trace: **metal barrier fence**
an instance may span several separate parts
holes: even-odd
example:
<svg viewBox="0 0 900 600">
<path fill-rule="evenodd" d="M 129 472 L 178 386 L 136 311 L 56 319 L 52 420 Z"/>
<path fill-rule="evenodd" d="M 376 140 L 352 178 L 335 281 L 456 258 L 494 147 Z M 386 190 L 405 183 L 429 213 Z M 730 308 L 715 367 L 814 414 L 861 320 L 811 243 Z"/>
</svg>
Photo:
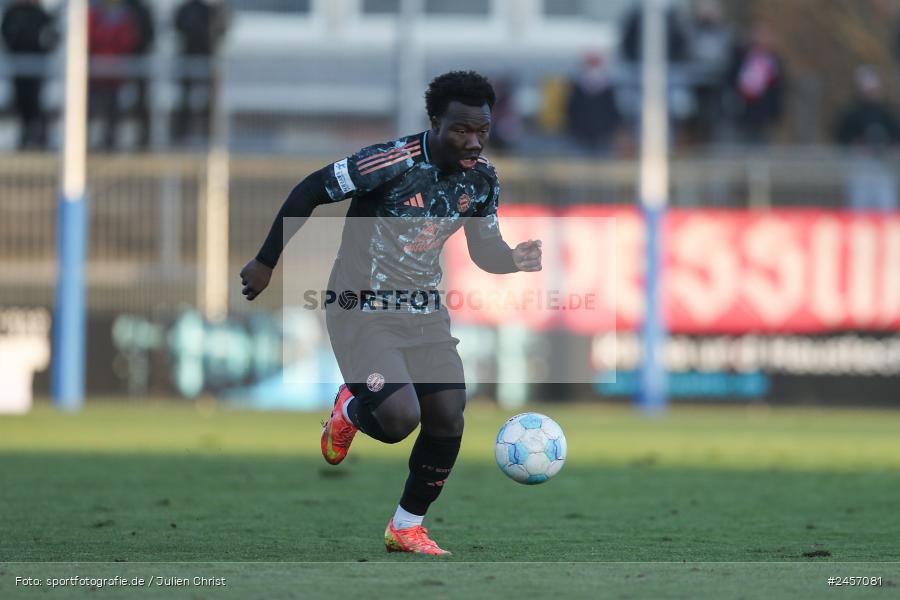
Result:
<svg viewBox="0 0 900 600">
<path fill-rule="evenodd" d="M 206 160 L 200 155 L 94 155 L 89 162 L 90 236 L 88 275 L 89 309 L 94 312 L 168 312 L 196 304 L 198 292 L 198 201 L 205 189 Z M 857 163 L 843 156 L 822 151 L 794 152 L 754 157 L 738 157 L 676 162 L 673 166 L 672 206 L 679 207 L 845 206 L 845 180 Z M 3 275 L 0 306 L 51 306 L 56 275 L 55 237 L 59 165 L 56 155 L 7 154 L 0 159 L 0 271 Z M 230 288 L 229 308 L 237 313 L 253 308 L 276 308 L 281 302 L 281 268 L 268 292 L 251 305 L 241 297 L 236 275 L 245 261 L 254 256 L 284 198 L 300 179 L 329 160 L 234 156 L 230 168 L 230 269 L 235 285 Z M 553 205 L 582 204 L 630 204 L 636 199 L 637 164 L 633 162 L 554 162 L 513 159 L 496 161 L 503 187 L 502 202 Z M 345 203 L 318 209 L 317 214 L 336 216 L 346 211 Z"/>
</svg>

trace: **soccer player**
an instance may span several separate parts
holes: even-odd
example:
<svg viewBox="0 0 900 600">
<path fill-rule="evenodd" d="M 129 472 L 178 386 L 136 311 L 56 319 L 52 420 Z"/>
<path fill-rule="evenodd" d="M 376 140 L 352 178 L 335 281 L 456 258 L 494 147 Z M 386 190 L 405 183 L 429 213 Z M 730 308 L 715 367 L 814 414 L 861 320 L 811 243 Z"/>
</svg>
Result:
<svg viewBox="0 0 900 600">
<path fill-rule="evenodd" d="M 266 288 L 285 244 L 317 205 L 351 199 L 340 248 L 329 282 L 329 290 L 342 301 L 352 291 L 354 302 L 326 302 L 326 321 L 331 342 L 346 385 L 341 385 L 321 437 L 321 449 L 326 462 L 338 465 L 345 457 L 357 430 L 385 443 L 398 443 L 422 425 L 409 459 L 409 473 L 399 504 L 384 533 L 386 550 L 434 555 L 450 554 L 430 539 L 422 523 L 429 506 L 437 499 L 457 458 L 463 432 L 466 397 L 462 365 L 446 309 L 432 293 L 441 280 L 440 255 L 445 240 L 461 227 L 465 232 L 469 254 L 478 267 L 495 274 L 541 270 L 541 241 L 529 240 L 511 249 L 501 237 L 497 217 L 499 185 L 493 165 L 481 155 L 489 136 L 494 92 L 488 80 L 473 71 L 453 71 L 433 79 L 424 97 L 432 129 L 386 143 L 369 146 L 308 176 L 293 189 L 278 214 L 258 254 L 240 271 L 244 295 L 251 301 Z"/>
</svg>

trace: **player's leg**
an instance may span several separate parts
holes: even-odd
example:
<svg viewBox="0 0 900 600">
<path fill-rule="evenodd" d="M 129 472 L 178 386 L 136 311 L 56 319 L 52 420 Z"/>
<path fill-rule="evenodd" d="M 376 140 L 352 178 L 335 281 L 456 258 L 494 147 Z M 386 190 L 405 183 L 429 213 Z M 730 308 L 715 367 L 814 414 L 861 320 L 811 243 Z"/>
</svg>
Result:
<svg viewBox="0 0 900 600">
<path fill-rule="evenodd" d="M 421 411 L 421 429 L 411 452 L 409 460 L 409 474 L 399 505 L 400 510 L 394 520 L 397 527 L 407 527 L 421 523 L 431 504 L 437 500 L 454 465 L 460 449 L 464 423 L 463 413 L 466 401 L 465 389 L 454 388 L 424 393 L 420 399 Z"/>
<path fill-rule="evenodd" d="M 411 379 L 403 352 L 399 347 L 405 342 L 399 332 L 380 319 L 343 310 L 333 304 L 326 313 L 327 327 L 333 350 L 346 385 L 342 385 L 331 414 L 323 430 L 321 445 L 324 459 L 332 465 L 342 461 L 357 430 L 361 430 L 370 437 L 386 443 L 395 443 L 405 438 L 417 427 L 419 419 L 418 399 L 410 383 Z M 339 288 L 330 283 L 329 288 Z"/>
<path fill-rule="evenodd" d="M 437 500 L 454 465 L 460 449 L 464 423 L 463 413 L 466 401 L 465 390 L 460 388 L 434 389 L 441 384 L 426 384 L 415 386 L 424 392 L 420 398 L 421 414 L 421 429 L 411 452 L 409 463 L 410 472 L 399 505 L 398 514 L 395 518 L 395 525 L 402 528 L 421 523 L 431 504 Z"/>
<path fill-rule="evenodd" d="M 349 390 L 357 392 L 347 404 L 347 416 L 351 422 L 367 435 L 382 442 L 392 444 L 402 441 L 418 427 L 420 416 L 419 400 L 412 384 L 407 383 L 403 384 L 398 383 L 393 385 L 386 384 L 380 392 L 373 392 L 367 388 L 366 384 L 349 384 Z"/>
<path fill-rule="evenodd" d="M 429 507 L 439 496 L 459 453 L 463 431 L 466 399 L 463 366 L 456 348 L 458 340 L 450 335 L 449 321 L 441 321 L 425 327 L 423 333 L 427 343 L 406 355 L 407 361 L 419 399 L 421 418 L 421 429 L 412 450 L 409 461 L 410 471 L 394 522 L 400 527 L 421 523 Z"/>
<path fill-rule="evenodd" d="M 393 341 L 380 337 L 370 339 L 370 343 L 361 352 L 355 346 L 350 349 L 333 344 L 342 373 L 348 383 L 340 387 L 331 415 L 325 424 L 321 439 L 321 449 L 325 460 L 331 464 L 339 464 L 346 456 L 355 434 L 359 430 L 373 438 L 386 443 L 395 443 L 405 439 L 419 424 L 419 402 L 414 389 L 401 351 L 391 347 Z"/>
<path fill-rule="evenodd" d="M 465 390 L 457 384 L 450 384 L 450 388 L 443 388 L 441 384 L 416 384 L 416 389 L 420 391 L 421 429 L 411 452 L 409 460 L 409 474 L 398 506 L 385 532 L 385 540 L 388 551 L 408 551 L 439 555 L 447 553 L 428 537 L 427 531 L 421 525 L 431 504 L 437 500 L 454 465 L 460 449 L 464 422 L 463 415 L 466 399 Z"/>
<path fill-rule="evenodd" d="M 364 384 L 353 383 L 340 386 L 331 414 L 324 425 L 321 440 L 321 449 L 325 460 L 331 464 L 338 464 L 345 458 L 356 432 L 361 431 L 370 437 L 386 443 L 396 443 L 406 438 L 419 424 L 419 407 L 414 388 L 411 384 L 400 384 L 393 386 L 386 396 L 369 392 Z"/>
<path fill-rule="evenodd" d="M 421 411 L 421 429 L 411 452 L 409 462 L 409 474 L 398 506 L 384 536 L 388 550 L 403 550 L 405 546 L 419 547 L 415 551 L 431 554 L 445 554 L 429 537 L 421 524 L 431 504 L 437 500 L 454 465 L 459 452 L 464 425 L 463 413 L 466 401 L 463 367 L 455 345 L 459 342 L 450 335 L 449 321 L 429 324 L 422 329 L 423 345 L 407 353 L 407 363 L 414 380 Z"/>
</svg>

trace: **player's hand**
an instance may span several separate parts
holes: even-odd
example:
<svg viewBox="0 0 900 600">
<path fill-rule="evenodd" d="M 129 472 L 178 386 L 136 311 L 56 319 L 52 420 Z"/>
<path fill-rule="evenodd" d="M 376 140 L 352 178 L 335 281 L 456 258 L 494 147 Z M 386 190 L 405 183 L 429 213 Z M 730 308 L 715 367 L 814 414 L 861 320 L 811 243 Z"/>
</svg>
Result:
<svg viewBox="0 0 900 600">
<path fill-rule="evenodd" d="M 257 297 L 269 284 L 273 271 L 271 268 L 263 264 L 254 258 L 246 264 L 240 272 L 241 282 L 243 286 L 242 293 L 247 299 L 251 301 Z"/>
<path fill-rule="evenodd" d="M 526 271 L 531 272 L 542 270 L 542 253 L 541 248 L 542 242 L 539 240 L 528 240 L 517 245 L 513 251 L 513 259 L 516 266 L 520 271 Z"/>
</svg>

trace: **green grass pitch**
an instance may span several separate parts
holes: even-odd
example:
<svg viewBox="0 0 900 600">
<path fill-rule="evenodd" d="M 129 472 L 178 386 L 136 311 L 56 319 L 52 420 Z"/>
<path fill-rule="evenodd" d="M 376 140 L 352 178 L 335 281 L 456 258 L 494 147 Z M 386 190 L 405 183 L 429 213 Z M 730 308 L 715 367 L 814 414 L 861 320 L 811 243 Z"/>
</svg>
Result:
<svg viewBox="0 0 900 600">
<path fill-rule="evenodd" d="M 630 598 L 818 598 L 842 595 L 897 598 L 900 584 L 900 412 L 734 407 L 681 407 L 651 419 L 623 407 L 568 405 L 533 407 L 559 421 L 569 441 L 569 461 L 556 479 L 539 486 L 521 486 L 505 478 L 493 462 L 493 437 L 510 412 L 480 404 L 470 405 L 461 456 L 440 500 L 432 507 L 425 525 L 453 557 L 438 559 L 385 553 L 380 537 L 401 493 L 411 440 L 389 447 L 359 436 L 345 465 L 326 466 L 318 451 L 321 415 L 227 411 L 208 403 L 183 405 L 90 403 L 83 413 L 66 416 L 43 406 L 24 417 L 0 417 L 0 597 L 368 598 L 595 597 Z M 147 589 L 77 586 L 49 589 L 46 577 L 115 576 L 150 579 Z M 156 585 L 154 577 L 225 577 L 226 587 Z M 882 576 L 878 587 L 827 586 L 827 577 Z M 19 576 L 42 577 L 42 588 L 15 585 Z"/>
</svg>

